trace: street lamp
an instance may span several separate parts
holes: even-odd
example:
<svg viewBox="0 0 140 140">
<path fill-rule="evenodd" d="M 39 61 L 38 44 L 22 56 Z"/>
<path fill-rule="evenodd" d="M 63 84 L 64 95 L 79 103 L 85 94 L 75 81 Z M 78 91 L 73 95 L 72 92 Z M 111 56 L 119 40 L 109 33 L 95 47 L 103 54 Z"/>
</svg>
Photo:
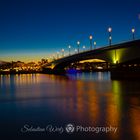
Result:
<svg viewBox="0 0 140 140">
<path fill-rule="evenodd" d="M 110 27 L 108 28 L 109 36 L 109 43 L 110 47 L 112 43 L 112 34 L 111 36 L 112 28 Z"/>
<path fill-rule="evenodd" d="M 70 45 L 68 46 L 69 50 L 69 55 L 70 57 L 70 52 L 71 46 Z"/>
<path fill-rule="evenodd" d="M 86 47 L 84 46 L 83 46 L 83 50 L 84 52 Z"/>
<path fill-rule="evenodd" d="M 90 50 L 92 50 L 92 39 L 93 39 L 92 35 L 89 36 L 90 42 Z"/>
<path fill-rule="evenodd" d="M 131 31 L 132 31 L 132 37 L 134 41 L 135 39 L 135 29 L 133 27 Z"/>
<path fill-rule="evenodd" d="M 64 57 L 64 49 L 62 49 L 62 57 Z"/>
<path fill-rule="evenodd" d="M 77 49 L 75 49 L 75 55 L 77 53 Z"/>
<path fill-rule="evenodd" d="M 94 49 L 96 49 L 96 42 L 94 40 Z"/>
<path fill-rule="evenodd" d="M 79 54 L 80 42 L 81 41 L 77 41 L 77 44 L 78 52 Z"/>
</svg>

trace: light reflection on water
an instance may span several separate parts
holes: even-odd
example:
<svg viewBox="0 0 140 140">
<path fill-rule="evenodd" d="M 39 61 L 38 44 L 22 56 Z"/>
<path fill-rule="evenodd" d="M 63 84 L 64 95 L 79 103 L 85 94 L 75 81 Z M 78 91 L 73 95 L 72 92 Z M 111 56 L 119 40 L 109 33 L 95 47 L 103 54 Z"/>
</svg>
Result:
<svg viewBox="0 0 140 140">
<path fill-rule="evenodd" d="M 15 120 L 20 126 L 27 123 L 35 124 L 38 123 L 39 125 L 44 124 L 52 123 L 57 124 L 66 124 L 70 122 L 78 125 L 91 126 L 115 126 L 119 128 L 116 134 L 109 133 L 107 136 L 107 139 L 140 139 L 140 116 L 139 118 L 140 112 L 140 81 L 110 81 L 110 73 L 104 73 L 101 72 L 97 73 L 81 73 L 73 75 L 61 76 L 40 74 L 14 75 L 0 76 L 0 110 L 4 111 L 0 118 L 0 124 L 8 121 L 11 125 Z M 10 112 L 10 118 L 8 117 Z"/>
</svg>

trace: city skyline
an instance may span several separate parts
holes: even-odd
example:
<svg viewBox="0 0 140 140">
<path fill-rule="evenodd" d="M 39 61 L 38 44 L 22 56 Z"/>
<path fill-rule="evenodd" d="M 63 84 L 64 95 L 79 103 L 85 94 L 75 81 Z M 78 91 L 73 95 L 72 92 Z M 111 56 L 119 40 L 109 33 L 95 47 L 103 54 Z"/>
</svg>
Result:
<svg viewBox="0 0 140 140">
<path fill-rule="evenodd" d="M 80 41 L 80 50 L 84 44 L 89 50 L 90 45 L 89 36 L 92 35 L 93 37 L 93 41 L 97 41 L 97 47 L 102 46 L 108 45 L 108 27 L 112 27 L 112 44 L 124 41 L 128 41 L 132 39 L 131 29 L 134 28 L 136 33 L 135 34 L 135 39 L 140 38 L 140 20 L 138 17 L 140 12 L 139 7 L 139 2 L 136 0 L 129 0 L 126 2 L 122 2 L 121 0 L 117 0 L 113 1 L 109 0 L 104 1 L 98 0 L 81 0 L 83 1 L 77 0 L 39 0 L 41 1 L 35 0 L 20 0 L 22 1 L 14 0 L 6 0 L 0 2 L 0 16 L 1 20 L 0 25 L 0 60 L 11 61 L 15 61 L 19 60 L 24 61 L 37 61 L 43 58 L 51 57 L 49 55 L 55 54 L 63 49 L 68 53 L 69 51 L 68 46 L 71 45 L 73 52 L 77 47 L 77 41 Z"/>
</svg>

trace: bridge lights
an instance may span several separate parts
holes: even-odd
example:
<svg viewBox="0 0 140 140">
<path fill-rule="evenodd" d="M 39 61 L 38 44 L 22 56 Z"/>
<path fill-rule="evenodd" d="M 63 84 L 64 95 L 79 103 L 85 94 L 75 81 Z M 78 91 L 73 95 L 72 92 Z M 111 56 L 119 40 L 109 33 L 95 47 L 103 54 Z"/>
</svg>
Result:
<svg viewBox="0 0 140 140">
<path fill-rule="evenodd" d="M 62 57 L 64 57 L 64 49 L 60 50 L 62 51 Z"/>
<path fill-rule="evenodd" d="M 110 26 L 108 29 L 108 32 L 112 33 L 110 32 L 112 32 L 112 28 Z"/>
<path fill-rule="evenodd" d="M 110 42 L 112 39 L 111 35 L 109 38 Z"/>
<path fill-rule="evenodd" d="M 135 39 L 135 29 L 133 27 L 131 31 L 132 31 L 132 37 L 134 41 Z"/>
<path fill-rule="evenodd" d="M 110 47 L 112 43 L 112 37 L 111 32 L 112 34 L 112 28 L 110 27 L 108 28 L 109 38 L 109 43 Z"/>
<path fill-rule="evenodd" d="M 84 46 L 83 46 L 83 50 L 84 52 L 86 47 Z"/>
<path fill-rule="evenodd" d="M 94 49 L 96 49 L 96 42 L 94 40 Z"/>
<path fill-rule="evenodd" d="M 78 52 L 79 54 L 80 42 L 81 41 L 77 41 L 77 44 Z"/>
<path fill-rule="evenodd" d="M 75 54 L 76 54 L 78 50 L 76 48 L 75 50 Z"/>
<path fill-rule="evenodd" d="M 91 35 L 89 36 L 90 42 L 90 50 L 92 50 L 92 42 L 93 36 Z"/>
<path fill-rule="evenodd" d="M 69 50 L 69 55 L 70 57 L 70 52 L 71 46 L 70 45 L 68 46 Z"/>
</svg>

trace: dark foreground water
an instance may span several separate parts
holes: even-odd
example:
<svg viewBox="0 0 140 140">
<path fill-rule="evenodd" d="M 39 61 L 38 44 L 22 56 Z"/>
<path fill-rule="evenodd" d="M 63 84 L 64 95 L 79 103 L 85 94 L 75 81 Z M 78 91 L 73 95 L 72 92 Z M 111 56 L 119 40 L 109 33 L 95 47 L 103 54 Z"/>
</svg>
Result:
<svg viewBox="0 0 140 140">
<path fill-rule="evenodd" d="M 33 139 L 37 138 L 38 139 L 42 138 L 47 139 L 72 139 L 76 138 L 79 139 L 120 140 L 140 140 L 140 81 L 122 81 L 110 80 L 110 73 L 85 73 L 69 75 L 65 76 L 61 76 L 42 74 L 16 75 L 0 76 L 0 139 L 6 140 L 16 138 Z M 67 127 L 69 129 L 65 129 L 68 123 L 73 125 L 73 127 Z"/>
</svg>

